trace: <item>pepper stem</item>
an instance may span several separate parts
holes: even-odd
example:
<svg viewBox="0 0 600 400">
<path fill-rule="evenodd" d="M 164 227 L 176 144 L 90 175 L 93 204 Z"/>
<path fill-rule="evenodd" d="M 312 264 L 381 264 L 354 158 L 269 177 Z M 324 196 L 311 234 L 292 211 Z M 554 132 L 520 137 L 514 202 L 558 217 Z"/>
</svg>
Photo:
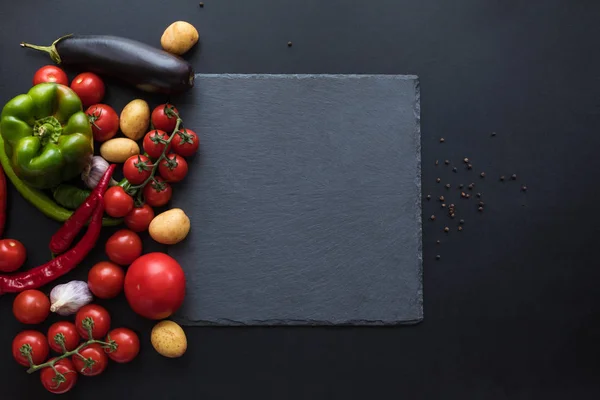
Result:
<svg viewBox="0 0 600 400">
<path fill-rule="evenodd" d="M 61 64 L 62 60 L 56 48 L 56 44 L 60 41 L 64 39 L 73 35 L 74 34 L 69 34 L 59 38 L 53 42 L 50 46 L 43 46 L 35 45 L 23 42 L 20 43 L 20 46 L 24 48 L 30 48 L 35 50 L 42 51 L 48 53 L 53 61 L 58 64 Z"/>
</svg>

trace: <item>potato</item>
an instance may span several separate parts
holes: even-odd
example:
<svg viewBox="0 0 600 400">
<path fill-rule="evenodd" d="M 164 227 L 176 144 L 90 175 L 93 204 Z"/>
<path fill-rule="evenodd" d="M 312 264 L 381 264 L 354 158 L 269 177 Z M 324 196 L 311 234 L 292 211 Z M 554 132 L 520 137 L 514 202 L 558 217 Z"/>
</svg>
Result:
<svg viewBox="0 0 600 400">
<path fill-rule="evenodd" d="M 140 99 L 136 99 L 127 104 L 122 111 L 120 115 L 120 128 L 124 135 L 133 140 L 138 140 L 144 136 L 148 131 L 150 120 L 150 109 L 148 103 L 145 101 Z"/>
<path fill-rule="evenodd" d="M 131 156 L 140 154 L 140 148 L 136 142 L 127 138 L 113 138 L 103 143 L 100 148 L 100 153 L 103 158 L 109 162 L 116 163 L 123 163 Z"/>
<path fill-rule="evenodd" d="M 177 323 L 168 320 L 164 320 L 155 325 L 151 332 L 151 341 L 152 345 L 157 352 L 162 355 L 169 358 L 175 358 L 180 357 L 187 351 L 187 339 L 184 331 Z"/>
<path fill-rule="evenodd" d="M 169 26 L 164 32 L 161 38 L 161 45 L 166 52 L 178 55 L 182 55 L 191 49 L 199 40 L 199 34 L 196 28 L 188 22 L 182 21 L 176 21 Z"/>
<path fill-rule="evenodd" d="M 190 230 L 190 221 L 187 215 L 180 208 L 173 208 L 154 217 L 149 226 L 149 233 L 152 238 L 159 243 L 170 245 L 175 244 L 186 238 Z"/>
</svg>

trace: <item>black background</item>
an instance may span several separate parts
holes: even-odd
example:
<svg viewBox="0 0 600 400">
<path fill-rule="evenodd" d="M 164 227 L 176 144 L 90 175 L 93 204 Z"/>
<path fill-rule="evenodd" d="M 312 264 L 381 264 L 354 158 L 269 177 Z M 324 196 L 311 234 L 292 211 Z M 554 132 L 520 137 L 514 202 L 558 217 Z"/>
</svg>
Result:
<svg viewBox="0 0 600 400">
<path fill-rule="evenodd" d="M 423 194 L 444 195 L 456 204 L 466 227 L 461 233 L 434 201 L 424 203 L 425 321 L 415 328 L 188 328 L 189 351 L 177 361 L 161 358 L 149 345 L 151 323 L 135 316 L 122 299 L 104 303 L 113 314 L 113 326 L 126 325 L 138 331 L 143 342 L 141 356 L 130 365 L 112 365 L 101 378 L 81 378 L 70 398 L 181 398 L 187 395 L 210 399 L 262 398 L 288 399 L 401 397 L 412 399 L 591 399 L 600 396 L 600 292 L 598 288 L 600 269 L 596 261 L 598 222 L 597 160 L 600 122 L 600 2 L 587 0 L 508 1 L 504 0 L 336 1 L 206 0 L 204 9 L 192 0 L 65 1 L 28 0 L 13 2 L 0 13 L 0 99 L 2 103 L 29 88 L 34 70 L 49 62 L 43 55 L 18 48 L 22 40 L 44 45 L 66 33 L 118 34 L 158 45 L 163 29 L 174 20 L 188 20 L 199 28 L 202 45 L 188 56 L 199 73 L 408 73 L 420 75 L 422 95 Z M 29 376 L 11 360 L 10 342 L 21 328 L 11 315 L 12 295 L 0 298 L 0 346 L 2 399 L 34 398 L 44 393 L 37 376 Z M 48 260 L 47 242 L 58 224 L 45 218 L 10 189 L 8 236 L 23 241 L 29 250 L 29 268 Z M 477 213 L 474 199 L 460 200 L 456 184 L 475 182 L 486 203 L 485 212 Z M 109 82 L 108 101 L 118 110 L 138 93 Z M 86 276 L 87 268 L 103 258 L 101 245 L 69 278 Z M 518 173 L 518 180 L 499 183 L 498 176 Z M 470 157 L 474 170 L 464 170 L 462 157 Z M 442 163 L 446 158 L 458 166 L 458 174 Z M 155 105 L 164 98 L 144 96 Z M 447 193 L 442 186 L 446 181 L 454 185 Z M 435 223 L 428 220 L 431 213 L 439 215 Z M 526 194 L 519 191 L 521 184 L 529 186 Z M 446 235 L 441 231 L 446 224 L 452 230 Z"/>
</svg>

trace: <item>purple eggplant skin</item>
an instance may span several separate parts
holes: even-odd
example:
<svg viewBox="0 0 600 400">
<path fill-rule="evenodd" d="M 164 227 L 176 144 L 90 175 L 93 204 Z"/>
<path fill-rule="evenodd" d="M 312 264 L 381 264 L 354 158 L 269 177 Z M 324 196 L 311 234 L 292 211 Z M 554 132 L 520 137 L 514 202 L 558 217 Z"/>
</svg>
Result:
<svg viewBox="0 0 600 400">
<path fill-rule="evenodd" d="M 194 86 L 194 70 L 191 64 L 179 57 L 141 42 L 121 37 L 100 35 L 67 35 L 56 40 L 49 46 L 39 46 L 21 42 L 22 47 L 30 48 L 48 53 L 54 62 L 79 69 L 120 79 L 146 92 L 169 94 L 175 94 L 183 92 Z"/>
</svg>

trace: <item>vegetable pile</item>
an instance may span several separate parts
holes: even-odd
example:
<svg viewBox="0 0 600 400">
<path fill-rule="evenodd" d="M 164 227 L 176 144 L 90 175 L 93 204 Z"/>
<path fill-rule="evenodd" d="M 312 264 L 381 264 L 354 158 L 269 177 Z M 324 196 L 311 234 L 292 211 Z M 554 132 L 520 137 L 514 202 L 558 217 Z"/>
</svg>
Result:
<svg viewBox="0 0 600 400">
<path fill-rule="evenodd" d="M 40 372 L 41 383 L 48 391 L 58 394 L 70 391 L 80 376 L 99 376 L 111 361 L 125 364 L 135 359 L 140 350 L 139 334 L 125 327 L 111 329 L 110 313 L 94 299 L 113 299 L 123 293 L 133 312 L 157 322 L 148 339 L 159 354 L 170 358 L 183 356 L 188 346 L 183 328 L 168 319 L 184 303 L 186 280 L 184 271 L 175 259 L 162 252 L 144 254 L 140 234 L 147 232 L 158 244 L 173 245 L 185 240 L 190 230 L 190 220 L 182 209 L 168 207 L 176 184 L 184 179 L 190 170 L 189 160 L 199 149 L 199 136 L 185 125 L 177 107 L 168 103 L 150 106 L 143 98 L 134 99 L 119 113 L 104 101 L 106 87 L 100 75 L 116 76 L 142 90 L 169 94 L 183 91 L 193 86 L 194 73 L 191 65 L 179 57 L 197 43 L 199 36 L 194 26 L 178 21 L 167 28 L 161 39 L 162 50 L 127 39 L 108 36 L 65 36 L 46 47 L 21 43 L 25 47 L 47 52 L 56 63 L 73 66 L 83 71 L 71 81 L 61 68 L 51 65 L 40 68 L 33 77 L 33 86 L 4 105 L 0 117 L 0 239 L 5 229 L 7 178 L 22 196 L 46 216 L 63 223 L 48 242 L 53 258 L 45 264 L 19 271 L 26 262 L 26 249 L 18 240 L 4 238 L 0 242 L 0 295 L 14 293 L 13 315 L 21 324 L 30 325 L 42 324 L 52 312 L 66 319 L 52 324 L 46 333 L 29 329 L 18 333 L 13 340 L 12 353 L 18 364 L 28 367 L 27 373 Z M 78 267 L 97 245 L 102 245 L 107 258 L 89 269 L 87 281 L 73 281 L 42 290 L 58 278 Z M 98 243 L 102 227 L 126 225 L 115 230 L 105 243 Z"/>
</svg>

